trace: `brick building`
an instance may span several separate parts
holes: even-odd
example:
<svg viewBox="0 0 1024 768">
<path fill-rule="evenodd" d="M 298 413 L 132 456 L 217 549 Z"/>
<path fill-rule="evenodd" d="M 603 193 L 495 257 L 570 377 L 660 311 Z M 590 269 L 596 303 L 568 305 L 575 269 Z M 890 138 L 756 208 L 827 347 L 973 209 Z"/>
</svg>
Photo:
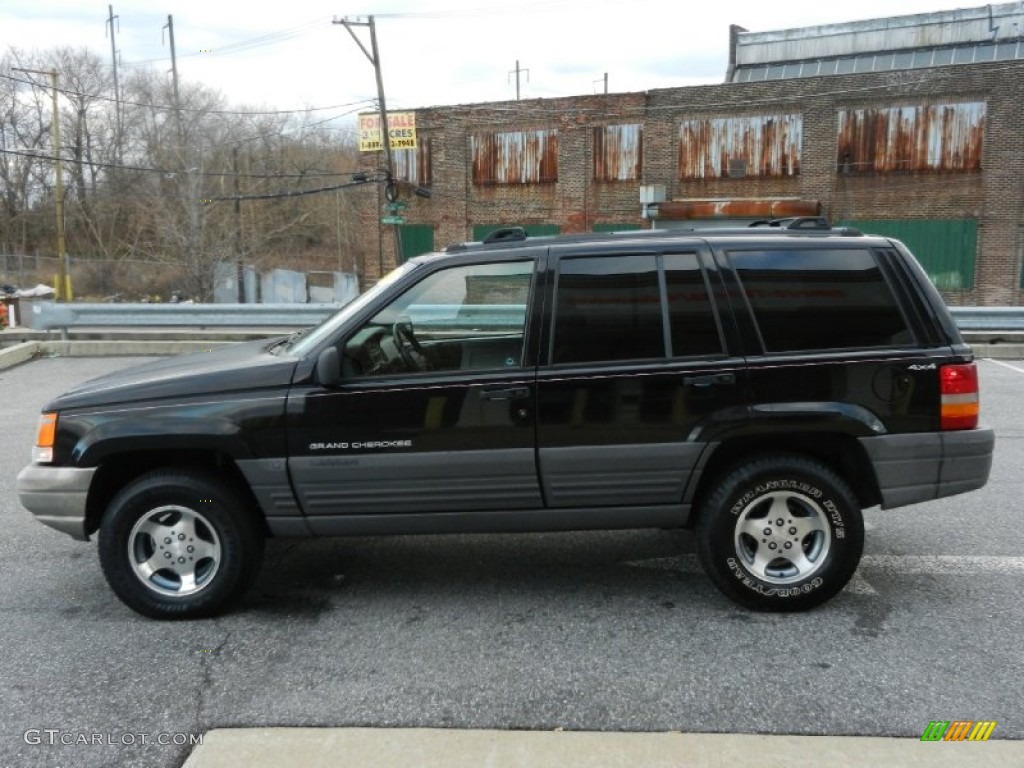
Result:
<svg viewBox="0 0 1024 768">
<path fill-rule="evenodd" d="M 395 151 L 404 225 L 381 224 L 387 213 L 382 187 L 360 193 L 358 202 L 366 236 L 360 256 L 367 284 L 402 259 L 458 241 L 478 239 L 497 226 L 523 225 L 531 235 L 659 226 L 733 225 L 771 216 L 820 212 L 831 220 L 902 238 L 913 249 L 950 304 L 1022 304 L 1024 227 L 1024 4 L 1012 4 L 767 33 L 750 33 L 733 26 L 726 83 L 632 93 L 438 107 L 416 111 L 417 149 Z M 408 194 L 414 184 L 431 189 L 429 200 Z M 380 163 L 380 154 L 368 153 L 362 158 L 368 169 Z"/>
</svg>

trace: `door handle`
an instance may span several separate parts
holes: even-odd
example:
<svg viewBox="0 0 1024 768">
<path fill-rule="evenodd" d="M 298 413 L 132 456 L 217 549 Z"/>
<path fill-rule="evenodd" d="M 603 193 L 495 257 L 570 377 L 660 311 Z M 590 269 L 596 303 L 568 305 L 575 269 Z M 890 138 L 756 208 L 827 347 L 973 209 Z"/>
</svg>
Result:
<svg viewBox="0 0 1024 768">
<path fill-rule="evenodd" d="M 707 387 L 715 385 L 730 385 L 735 384 L 736 380 L 735 374 L 731 373 L 718 373 L 714 374 L 695 376 L 686 376 L 683 380 L 684 385 L 698 387 Z"/>
<path fill-rule="evenodd" d="M 486 389 L 482 392 L 482 398 L 490 400 L 507 400 L 524 399 L 530 397 L 530 391 L 528 387 L 522 386 L 518 387 Z"/>
</svg>

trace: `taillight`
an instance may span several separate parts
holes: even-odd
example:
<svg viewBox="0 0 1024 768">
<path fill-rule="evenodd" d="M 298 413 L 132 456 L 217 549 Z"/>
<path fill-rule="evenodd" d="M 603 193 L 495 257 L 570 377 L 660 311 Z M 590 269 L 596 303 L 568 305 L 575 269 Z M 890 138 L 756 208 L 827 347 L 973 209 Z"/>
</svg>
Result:
<svg viewBox="0 0 1024 768">
<path fill-rule="evenodd" d="M 39 421 L 36 445 L 33 451 L 33 460 L 37 463 L 50 463 L 53 459 L 53 448 L 55 441 L 57 418 L 57 413 L 43 413 Z"/>
<path fill-rule="evenodd" d="M 976 364 L 947 365 L 940 367 L 941 419 L 941 430 L 954 430 L 971 429 L 977 427 L 979 420 L 980 407 L 979 390 Z"/>
</svg>

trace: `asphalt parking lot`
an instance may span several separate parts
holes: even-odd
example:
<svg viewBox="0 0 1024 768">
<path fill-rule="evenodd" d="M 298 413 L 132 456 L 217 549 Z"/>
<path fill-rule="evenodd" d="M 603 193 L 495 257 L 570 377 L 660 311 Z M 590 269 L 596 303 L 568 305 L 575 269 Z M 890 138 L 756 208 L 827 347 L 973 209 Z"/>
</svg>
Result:
<svg viewBox="0 0 1024 768">
<path fill-rule="evenodd" d="M 983 418 L 997 429 L 996 458 L 990 485 L 975 493 L 900 510 L 870 512 L 864 562 L 848 589 L 824 607 L 803 615 L 765 615 L 746 612 L 724 599 L 699 572 L 688 533 L 661 531 L 270 542 L 260 579 L 239 610 L 215 620 L 168 624 L 143 619 L 121 605 L 108 589 L 99 568 L 95 544 L 83 544 L 37 523 L 16 501 L 15 476 L 28 459 L 38 411 L 47 398 L 84 379 L 140 361 L 136 358 L 43 359 L 0 372 L 0 520 L 0 766 L 181 766 L 199 735 L 213 728 L 264 726 L 350 726 L 893 736 L 918 738 L 931 720 L 996 720 L 993 739 L 1024 739 L 1024 600 L 1024 527 L 1020 522 L 1024 487 L 1024 362 L 982 361 Z"/>
</svg>

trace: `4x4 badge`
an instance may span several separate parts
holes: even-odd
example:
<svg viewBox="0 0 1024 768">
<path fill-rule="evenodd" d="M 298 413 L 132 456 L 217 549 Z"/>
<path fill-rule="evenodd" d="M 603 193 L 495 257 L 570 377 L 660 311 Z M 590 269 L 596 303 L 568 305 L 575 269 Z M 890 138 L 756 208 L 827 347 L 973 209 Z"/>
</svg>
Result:
<svg viewBox="0 0 1024 768">
<path fill-rule="evenodd" d="M 934 362 L 929 364 L 916 364 L 908 366 L 908 369 L 912 371 L 918 371 L 935 370 L 937 366 Z"/>
</svg>

